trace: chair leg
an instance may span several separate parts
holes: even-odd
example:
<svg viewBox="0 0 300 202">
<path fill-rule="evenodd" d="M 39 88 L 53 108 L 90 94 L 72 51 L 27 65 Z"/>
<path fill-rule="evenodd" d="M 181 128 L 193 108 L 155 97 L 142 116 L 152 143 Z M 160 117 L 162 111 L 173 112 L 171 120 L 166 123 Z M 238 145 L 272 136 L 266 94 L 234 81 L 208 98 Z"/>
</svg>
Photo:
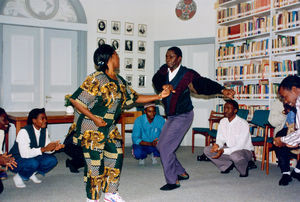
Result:
<svg viewBox="0 0 300 202">
<path fill-rule="evenodd" d="M 268 176 L 269 172 L 269 146 L 267 142 L 266 155 L 266 173 Z"/>
<path fill-rule="evenodd" d="M 192 136 L 192 153 L 194 153 L 194 145 L 195 137 L 195 133 L 193 131 Z"/>
<path fill-rule="evenodd" d="M 266 149 L 264 145 L 263 149 L 262 158 L 261 166 L 261 170 L 264 170 L 264 166 L 266 155 L 265 157 L 266 153 Z"/>
</svg>

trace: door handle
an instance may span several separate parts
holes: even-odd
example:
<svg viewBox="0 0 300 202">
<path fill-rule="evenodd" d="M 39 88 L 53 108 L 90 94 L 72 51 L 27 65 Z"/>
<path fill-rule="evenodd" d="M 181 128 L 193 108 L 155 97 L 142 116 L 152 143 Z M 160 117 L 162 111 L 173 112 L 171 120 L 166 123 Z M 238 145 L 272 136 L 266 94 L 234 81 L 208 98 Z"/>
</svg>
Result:
<svg viewBox="0 0 300 202">
<path fill-rule="evenodd" d="M 47 99 L 51 99 L 53 97 L 49 96 L 44 97 Z"/>
</svg>

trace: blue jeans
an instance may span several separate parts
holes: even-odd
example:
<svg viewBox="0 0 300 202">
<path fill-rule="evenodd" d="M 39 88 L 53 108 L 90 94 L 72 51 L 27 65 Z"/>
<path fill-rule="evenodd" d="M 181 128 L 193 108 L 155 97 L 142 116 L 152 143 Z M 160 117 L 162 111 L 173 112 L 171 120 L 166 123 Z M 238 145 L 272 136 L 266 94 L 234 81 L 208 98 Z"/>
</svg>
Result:
<svg viewBox="0 0 300 202">
<path fill-rule="evenodd" d="M 13 170 L 12 171 L 19 174 L 22 178 L 24 180 L 28 180 L 33 174 L 33 173 L 37 172 L 40 174 L 44 175 L 56 166 L 58 162 L 55 156 L 50 154 L 43 154 L 33 158 L 18 158 L 15 160 L 17 163 L 17 168 L 16 168 Z"/>
<path fill-rule="evenodd" d="M 141 145 L 133 144 L 133 154 L 136 159 L 144 159 L 148 156 L 146 155 L 153 153 L 153 156 L 156 157 L 160 157 L 159 151 L 158 151 L 156 147 L 150 146 L 145 146 Z"/>
</svg>

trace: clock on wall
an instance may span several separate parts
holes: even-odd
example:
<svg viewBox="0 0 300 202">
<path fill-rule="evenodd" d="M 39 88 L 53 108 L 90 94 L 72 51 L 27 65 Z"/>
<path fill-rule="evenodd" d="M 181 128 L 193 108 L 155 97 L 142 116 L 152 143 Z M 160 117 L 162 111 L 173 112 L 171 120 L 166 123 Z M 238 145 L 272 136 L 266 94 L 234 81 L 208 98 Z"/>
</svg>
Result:
<svg viewBox="0 0 300 202">
<path fill-rule="evenodd" d="M 35 18 L 37 18 L 43 20 L 47 20 L 52 18 L 57 14 L 59 6 L 59 0 L 25 0 L 26 9 L 27 9 L 30 14 L 31 15 Z"/>
<path fill-rule="evenodd" d="M 180 0 L 177 4 L 175 11 L 178 18 L 180 18 L 182 20 L 188 20 L 192 18 L 195 15 L 197 7 L 196 3 L 192 0 Z"/>
</svg>

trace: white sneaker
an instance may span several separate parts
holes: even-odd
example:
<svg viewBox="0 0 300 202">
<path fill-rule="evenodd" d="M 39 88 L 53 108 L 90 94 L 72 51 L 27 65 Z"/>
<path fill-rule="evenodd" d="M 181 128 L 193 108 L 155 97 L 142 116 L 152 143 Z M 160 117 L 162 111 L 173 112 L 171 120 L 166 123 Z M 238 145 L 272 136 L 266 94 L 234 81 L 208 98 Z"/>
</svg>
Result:
<svg viewBox="0 0 300 202">
<path fill-rule="evenodd" d="M 157 158 L 158 157 L 154 157 L 153 152 L 151 157 L 152 161 L 153 166 L 154 165 L 158 163 Z"/>
<path fill-rule="evenodd" d="M 125 202 L 121 197 L 118 192 L 114 193 L 105 193 L 104 202 Z"/>
<path fill-rule="evenodd" d="M 144 159 L 139 159 L 139 165 L 144 165 L 145 163 Z"/>
<path fill-rule="evenodd" d="M 25 188 L 26 186 L 23 181 L 23 179 L 19 176 L 18 172 L 13 178 L 13 182 L 14 181 L 16 187 L 19 188 Z"/>
<path fill-rule="evenodd" d="M 30 178 L 30 180 L 34 181 L 33 182 L 38 184 L 42 182 L 42 180 L 41 180 L 36 177 L 36 173 L 34 173 Z"/>
</svg>

